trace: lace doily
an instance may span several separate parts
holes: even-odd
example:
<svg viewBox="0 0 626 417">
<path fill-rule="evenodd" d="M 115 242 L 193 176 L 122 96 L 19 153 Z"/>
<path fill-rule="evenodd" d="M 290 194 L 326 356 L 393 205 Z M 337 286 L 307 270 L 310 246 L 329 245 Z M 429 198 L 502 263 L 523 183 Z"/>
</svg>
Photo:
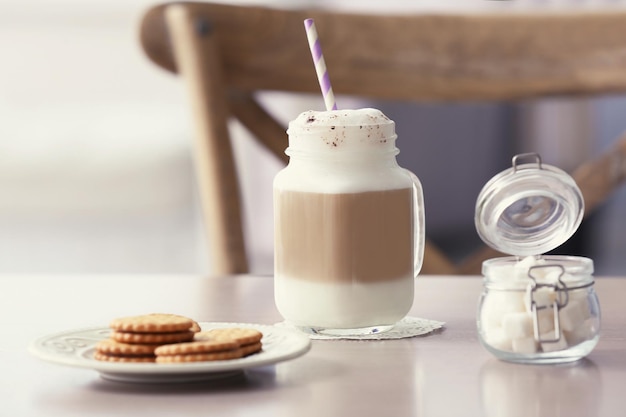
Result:
<svg viewBox="0 0 626 417">
<path fill-rule="evenodd" d="M 385 332 L 361 335 L 343 335 L 339 336 L 322 334 L 307 333 L 311 339 L 316 340 L 381 340 L 399 339 L 425 335 L 444 327 L 444 322 L 413 317 L 405 317 L 391 329 Z M 274 325 L 280 327 L 284 327 L 301 330 L 287 322 L 281 322 Z"/>
</svg>

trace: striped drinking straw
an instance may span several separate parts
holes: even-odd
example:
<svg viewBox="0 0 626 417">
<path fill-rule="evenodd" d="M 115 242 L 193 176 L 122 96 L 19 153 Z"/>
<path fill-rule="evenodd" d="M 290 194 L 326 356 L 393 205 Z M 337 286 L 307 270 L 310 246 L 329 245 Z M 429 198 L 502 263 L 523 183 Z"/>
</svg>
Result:
<svg viewBox="0 0 626 417">
<path fill-rule="evenodd" d="M 321 46 L 313 19 L 309 18 L 304 20 L 305 27 L 310 49 L 315 67 L 319 83 L 325 102 L 326 110 L 337 110 L 337 107 L 325 62 L 322 52 Z"/>
</svg>

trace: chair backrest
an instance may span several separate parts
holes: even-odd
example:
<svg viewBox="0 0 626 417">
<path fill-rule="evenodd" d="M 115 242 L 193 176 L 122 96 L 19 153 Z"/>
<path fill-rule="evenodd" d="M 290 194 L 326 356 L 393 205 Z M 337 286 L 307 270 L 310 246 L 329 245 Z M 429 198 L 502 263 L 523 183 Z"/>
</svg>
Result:
<svg viewBox="0 0 626 417">
<path fill-rule="evenodd" d="M 331 70 L 334 93 L 379 99 L 425 101 L 506 100 L 562 94 L 586 94 L 626 90 L 626 56 L 621 38 L 626 22 L 626 13 L 504 14 L 433 15 L 429 14 L 388 15 L 347 14 L 316 10 L 285 10 L 204 3 L 171 3 L 157 6 L 147 11 L 141 23 L 141 43 L 148 57 L 163 69 L 180 74 L 187 85 L 196 123 L 196 167 L 214 272 L 228 274 L 249 272 L 241 223 L 239 188 L 227 126 L 228 117 L 235 116 L 270 150 L 284 162 L 287 139 L 285 128 L 273 119 L 254 99 L 254 92 L 264 90 L 317 93 L 319 89 L 302 24 L 305 18 L 314 18 L 323 43 L 326 63 Z M 464 266 L 455 265 L 431 243 L 427 243 L 422 273 L 477 273 L 476 264 L 492 253 L 482 252 Z"/>
</svg>

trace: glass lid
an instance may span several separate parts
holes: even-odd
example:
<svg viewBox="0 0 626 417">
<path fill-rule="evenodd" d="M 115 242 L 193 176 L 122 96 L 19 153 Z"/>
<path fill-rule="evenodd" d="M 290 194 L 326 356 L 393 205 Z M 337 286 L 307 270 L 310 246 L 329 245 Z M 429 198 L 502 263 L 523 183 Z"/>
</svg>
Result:
<svg viewBox="0 0 626 417">
<path fill-rule="evenodd" d="M 512 160 L 512 167 L 493 177 L 482 189 L 477 199 L 475 215 L 475 224 L 478 234 L 484 242 L 496 250 L 513 255 L 524 256 L 543 254 L 561 245 L 573 235 L 581 223 L 584 212 L 584 204 L 582 194 L 575 182 L 567 173 L 553 166 L 543 164 L 539 155 L 535 153 L 515 155 Z M 521 163 L 524 159 L 532 162 Z"/>
</svg>

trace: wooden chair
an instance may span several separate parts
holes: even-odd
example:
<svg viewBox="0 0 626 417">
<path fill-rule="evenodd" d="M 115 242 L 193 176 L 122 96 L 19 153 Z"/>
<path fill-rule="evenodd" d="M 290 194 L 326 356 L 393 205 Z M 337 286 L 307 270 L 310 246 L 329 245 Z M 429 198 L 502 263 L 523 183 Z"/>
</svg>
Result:
<svg viewBox="0 0 626 417">
<path fill-rule="evenodd" d="M 211 248 L 213 273 L 230 274 L 249 272 L 241 221 L 239 187 L 227 124 L 229 117 L 236 117 L 280 160 L 287 161 L 284 151 L 287 145 L 286 128 L 277 122 L 255 101 L 255 92 L 266 90 L 309 93 L 319 93 L 319 88 L 307 44 L 302 20 L 314 17 L 321 38 L 335 93 L 375 99 L 424 101 L 511 100 L 552 95 L 591 94 L 626 90 L 626 58 L 622 36 L 626 21 L 626 13 L 510 14 L 435 15 L 431 14 L 381 15 L 343 14 L 317 10 L 285 10 L 204 3 L 174 3 L 159 5 L 147 11 L 141 23 L 141 43 L 146 54 L 156 65 L 182 76 L 190 97 L 197 131 L 195 146 L 196 169 L 207 231 Z M 574 175 L 582 189 L 589 211 L 599 205 L 624 178 L 626 162 L 626 141 L 625 137 L 603 156 L 582 166 Z M 422 274 L 479 273 L 481 261 L 496 254 L 490 249 L 482 250 L 461 265 L 453 264 L 433 243 L 427 242 Z"/>
</svg>

